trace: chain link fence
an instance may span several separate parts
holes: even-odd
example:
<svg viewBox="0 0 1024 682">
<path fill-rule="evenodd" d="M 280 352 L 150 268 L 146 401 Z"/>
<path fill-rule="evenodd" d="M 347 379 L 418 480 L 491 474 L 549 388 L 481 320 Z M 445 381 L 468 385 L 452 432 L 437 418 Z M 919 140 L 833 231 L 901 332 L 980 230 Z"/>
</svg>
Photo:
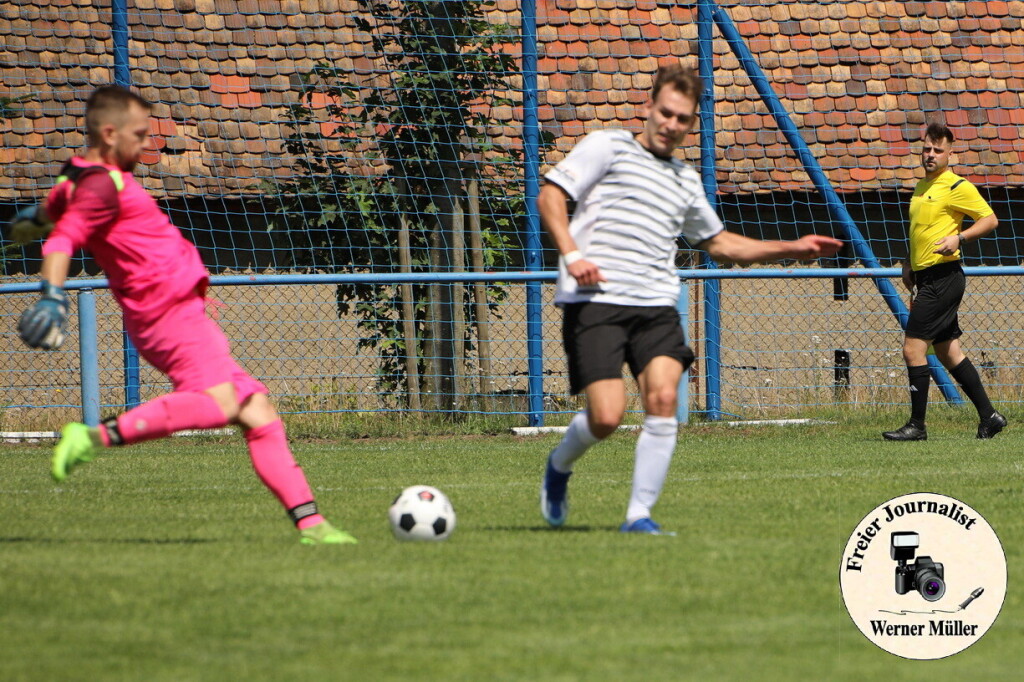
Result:
<svg viewBox="0 0 1024 682">
<path fill-rule="evenodd" d="M 476 273 L 550 270 L 556 260 L 531 217 L 528 183 L 592 130 L 615 125 L 637 131 L 654 73 L 661 63 L 682 59 L 695 64 L 704 44 L 713 70 L 714 193 L 727 228 L 758 238 L 791 238 L 803 232 L 843 233 L 740 61 L 719 35 L 698 39 L 713 9 L 733 24 L 883 268 L 905 255 L 905 204 L 920 172 L 915 147 L 925 122 L 943 120 L 956 134 L 954 169 L 977 184 L 1000 216 L 1000 229 L 965 253 L 965 265 L 1020 266 L 1019 219 L 1024 192 L 1024 2 L 658 2 L 638 1 L 448 2 L 145 0 L 12 0 L 0 6 L 0 221 L 44 196 L 62 162 L 82 146 L 82 105 L 94 86 L 125 81 L 154 103 L 154 148 L 136 174 L 200 249 L 213 274 L 345 273 L 375 275 L 377 284 L 355 286 L 270 284 L 214 287 L 220 319 L 242 364 L 268 384 L 283 411 L 291 414 L 402 411 L 540 415 L 573 411 L 579 403 L 568 396 L 559 325 L 549 283 L 457 286 L 386 284 L 385 273 Z M 850 278 L 846 297 L 836 297 L 832 279 L 723 279 L 720 330 L 721 414 L 790 417 L 828 409 L 903 404 L 905 396 L 899 325 L 870 280 Z M 32 294 L 0 293 L 0 412 L 4 428 L 52 427 L 80 414 L 76 319 L 64 350 L 43 354 L 22 347 L 13 330 Z M 1013 276 L 971 277 L 961 315 L 965 344 L 997 402 L 1020 401 L 1018 333 L 1023 302 Z M 101 405 L 111 413 L 128 405 L 120 318 L 107 292 L 98 293 Z M 709 357 L 704 280 L 691 278 L 687 329 L 700 358 Z M 31 281 L 39 265 L 38 245 L 23 250 L 4 244 L 2 285 Z M 700 412 L 707 400 L 707 363 L 699 359 L 691 377 L 691 408 Z M 164 379 L 143 366 L 138 399 L 168 390 Z M 76 278 L 98 275 L 88 260 L 76 262 Z M 701 152 L 695 143 L 679 153 L 696 166 Z M 848 254 L 821 267 L 864 265 Z M 700 262 L 682 243 L 680 268 Z"/>
</svg>

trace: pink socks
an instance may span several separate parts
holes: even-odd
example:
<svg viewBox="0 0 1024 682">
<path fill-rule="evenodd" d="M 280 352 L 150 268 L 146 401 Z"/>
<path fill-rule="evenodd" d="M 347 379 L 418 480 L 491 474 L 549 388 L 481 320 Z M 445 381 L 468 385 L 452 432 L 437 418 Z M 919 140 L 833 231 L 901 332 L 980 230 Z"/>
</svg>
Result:
<svg viewBox="0 0 1024 682">
<path fill-rule="evenodd" d="M 99 434 L 105 446 L 129 444 L 163 437 L 184 429 L 207 429 L 223 427 L 228 421 L 216 401 L 204 392 L 174 392 L 147 402 L 115 418 L 106 419 L 100 426 Z M 263 482 L 279 500 L 299 530 L 325 521 L 318 511 L 303 471 L 295 461 L 289 448 L 282 421 L 278 419 L 268 424 L 246 431 L 245 436 L 254 469 Z"/>
<path fill-rule="evenodd" d="M 105 420 L 98 431 L 105 446 L 135 443 L 167 436 L 174 432 L 189 429 L 207 429 L 223 427 L 227 424 L 227 420 L 218 404 L 211 396 L 201 392 L 174 392 L 147 402 L 117 417 Z"/>
<path fill-rule="evenodd" d="M 246 431 L 245 436 L 254 468 L 257 474 L 263 482 L 279 500 L 300 530 L 324 521 L 323 517 L 317 512 L 314 498 L 301 468 L 295 461 L 289 449 L 283 423 L 280 419 L 266 425 Z"/>
</svg>

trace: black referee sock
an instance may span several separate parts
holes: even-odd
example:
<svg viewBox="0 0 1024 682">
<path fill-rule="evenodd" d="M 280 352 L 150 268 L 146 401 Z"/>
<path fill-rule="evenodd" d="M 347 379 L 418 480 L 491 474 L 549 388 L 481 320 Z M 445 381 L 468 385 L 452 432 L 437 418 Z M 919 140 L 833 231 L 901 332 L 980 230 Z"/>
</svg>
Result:
<svg viewBox="0 0 1024 682">
<path fill-rule="evenodd" d="M 924 428 L 930 381 L 930 372 L 928 364 L 921 366 L 908 366 L 907 370 L 910 387 L 911 409 L 911 416 L 910 421 L 920 428 Z"/>
<path fill-rule="evenodd" d="M 983 386 L 979 373 L 969 358 L 965 358 L 956 368 L 951 370 L 951 374 L 960 385 L 965 393 L 975 406 L 981 419 L 986 419 L 992 415 L 994 409 Z"/>
</svg>

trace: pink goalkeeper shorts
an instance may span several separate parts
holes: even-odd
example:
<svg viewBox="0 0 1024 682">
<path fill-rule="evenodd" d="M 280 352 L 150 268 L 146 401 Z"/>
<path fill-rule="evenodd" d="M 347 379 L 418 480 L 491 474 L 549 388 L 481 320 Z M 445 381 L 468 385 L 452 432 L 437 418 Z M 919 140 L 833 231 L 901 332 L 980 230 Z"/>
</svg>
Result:
<svg viewBox="0 0 1024 682">
<path fill-rule="evenodd" d="M 197 294 L 166 308 L 155 321 L 137 319 L 125 310 L 125 324 L 129 335 L 144 359 L 169 377 L 176 391 L 200 392 L 217 385 L 229 382 L 233 383 L 239 405 L 255 393 L 268 393 L 266 386 L 243 370 L 231 356 L 229 342 L 217 323 L 206 315 L 205 299 Z"/>
</svg>

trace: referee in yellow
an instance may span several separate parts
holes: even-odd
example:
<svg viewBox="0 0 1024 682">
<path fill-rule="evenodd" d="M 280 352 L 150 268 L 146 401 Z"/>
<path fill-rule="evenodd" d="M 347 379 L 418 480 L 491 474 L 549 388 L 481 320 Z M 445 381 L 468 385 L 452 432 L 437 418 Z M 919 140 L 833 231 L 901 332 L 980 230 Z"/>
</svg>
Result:
<svg viewBox="0 0 1024 682">
<path fill-rule="evenodd" d="M 1008 425 L 1005 417 L 994 410 L 975 367 L 962 351 L 959 338 L 963 334 L 958 323 L 958 311 L 965 289 L 965 278 L 960 262 L 962 244 L 978 240 L 997 228 L 998 218 L 973 184 L 948 169 L 954 134 L 944 125 L 933 123 L 926 128 L 921 157 L 926 176 L 916 185 L 910 204 L 910 253 L 902 268 L 902 281 L 911 293 L 911 308 L 903 346 L 910 387 L 911 418 L 902 428 L 882 433 L 885 440 L 900 441 L 927 440 L 925 421 L 930 374 L 926 356 L 929 345 L 933 345 L 936 356 L 950 372 L 977 409 L 979 416 L 977 439 L 990 439 Z M 975 221 L 967 230 L 961 229 L 965 214 Z"/>
</svg>

